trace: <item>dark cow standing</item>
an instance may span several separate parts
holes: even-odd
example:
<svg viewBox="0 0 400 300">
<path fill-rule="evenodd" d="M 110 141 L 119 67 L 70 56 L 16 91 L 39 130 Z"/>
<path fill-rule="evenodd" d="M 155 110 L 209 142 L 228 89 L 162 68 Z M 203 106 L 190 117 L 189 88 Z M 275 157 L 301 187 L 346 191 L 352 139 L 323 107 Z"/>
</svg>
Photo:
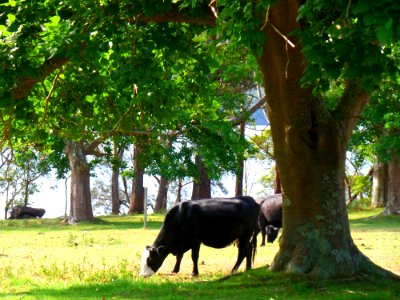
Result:
<svg viewBox="0 0 400 300">
<path fill-rule="evenodd" d="M 171 253 L 176 256 L 176 263 L 172 273 L 179 273 L 180 265 L 184 253 L 191 249 L 193 265 L 193 276 L 198 275 L 198 264 L 199 252 L 201 243 L 214 248 L 223 248 L 238 240 L 238 258 L 231 272 L 236 271 L 246 256 L 246 268 L 250 270 L 252 261 L 254 257 L 256 246 L 256 236 L 254 235 L 259 213 L 259 206 L 252 197 L 237 197 L 235 198 L 219 198 L 184 201 L 172 207 L 166 215 L 163 225 L 155 241 L 152 246 L 147 246 L 142 255 L 142 266 L 141 275 L 146 277 L 153 276 L 161 266 L 167 255 Z M 254 240 L 250 239 L 254 236 Z"/>
<path fill-rule="evenodd" d="M 275 240 L 278 235 L 280 228 L 282 228 L 282 194 L 269 195 L 269 196 L 257 199 L 257 203 L 259 203 L 260 207 L 260 212 L 258 220 L 258 225 L 259 227 L 256 231 L 257 234 L 261 229 L 262 237 L 262 241 L 261 246 L 265 246 L 265 237 L 267 234 L 267 242 L 271 243 Z"/>
</svg>

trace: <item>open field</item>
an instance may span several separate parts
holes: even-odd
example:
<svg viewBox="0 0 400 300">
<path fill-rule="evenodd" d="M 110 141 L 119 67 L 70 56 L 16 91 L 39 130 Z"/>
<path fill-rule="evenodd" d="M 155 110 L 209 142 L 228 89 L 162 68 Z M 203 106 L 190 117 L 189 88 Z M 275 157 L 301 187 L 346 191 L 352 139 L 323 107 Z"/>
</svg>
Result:
<svg viewBox="0 0 400 300">
<path fill-rule="evenodd" d="M 143 229 L 143 217 L 139 216 L 101 217 L 91 224 L 81 224 L 73 226 L 64 225 L 57 219 L 25 220 L 0 221 L 0 298 L 14 299 L 185 299 L 189 297 L 196 299 L 262 299 L 358 299 L 362 298 L 377 299 L 395 299 L 400 296 L 400 282 L 373 279 L 333 281 L 310 281 L 300 277 L 270 273 L 265 266 L 271 262 L 278 249 L 278 243 L 269 244 L 265 247 L 258 247 L 254 270 L 223 279 L 229 272 L 236 260 L 237 249 L 233 246 L 220 250 L 202 246 L 200 252 L 199 277 L 195 278 L 190 277 L 192 265 L 189 252 L 184 256 L 180 275 L 169 275 L 175 261 L 173 256 L 169 256 L 157 274 L 149 279 L 143 279 L 138 276 L 140 265 L 140 257 L 145 245 L 152 243 L 159 230 L 163 219 L 161 215 L 151 215 L 148 229 Z M 356 244 L 375 263 L 400 275 L 400 217 L 369 218 L 379 213 L 379 210 L 359 210 L 350 212 L 352 235 Z M 244 262 L 239 270 L 244 270 Z"/>
</svg>

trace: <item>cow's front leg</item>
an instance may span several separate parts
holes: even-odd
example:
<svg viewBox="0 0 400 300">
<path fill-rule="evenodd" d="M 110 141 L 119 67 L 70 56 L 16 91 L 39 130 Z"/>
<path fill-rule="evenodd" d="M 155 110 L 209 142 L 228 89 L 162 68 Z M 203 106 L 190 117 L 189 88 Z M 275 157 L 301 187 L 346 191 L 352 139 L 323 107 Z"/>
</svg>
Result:
<svg viewBox="0 0 400 300">
<path fill-rule="evenodd" d="M 192 252 L 191 254 L 193 263 L 193 267 L 192 276 L 197 276 L 199 274 L 198 267 L 198 262 L 200 246 L 200 243 L 195 243 L 192 248 Z"/>
<path fill-rule="evenodd" d="M 183 253 L 180 253 L 176 255 L 176 263 L 172 272 L 172 273 L 177 274 L 175 273 L 179 273 L 180 267 L 181 262 L 183 257 Z"/>
<path fill-rule="evenodd" d="M 265 246 L 265 240 L 267 232 L 266 233 L 266 228 L 267 224 L 266 224 L 265 220 L 263 220 L 259 222 L 259 224 L 261 231 L 262 238 L 262 242 L 260 246 Z"/>
</svg>

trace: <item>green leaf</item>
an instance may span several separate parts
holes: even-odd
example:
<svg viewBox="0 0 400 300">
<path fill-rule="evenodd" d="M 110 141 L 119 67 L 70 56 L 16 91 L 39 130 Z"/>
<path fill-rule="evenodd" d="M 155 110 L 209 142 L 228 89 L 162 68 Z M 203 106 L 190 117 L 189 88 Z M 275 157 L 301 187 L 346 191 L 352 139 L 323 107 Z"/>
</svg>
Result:
<svg viewBox="0 0 400 300">
<path fill-rule="evenodd" d="M 9 2 L 7 3 L 0 4 L 0 6 L 8 6 L 15 7 L 17 3 L 17 2 L 13 0 L 9 0 Z"/>
<path fill-rule="evenodd" d="M 60 17 L 56 15 L 56 16 L 51 17 L 50 20 L 53 26 L 54 24 L 54 26 L 58 25 L 61 18 Z"/>
<path fill-rule="evenodd" d="M 11 14 L 7 14 L 8 22 L 7 20 L 8 25 L 10 25 L 16 20 L 16 16 L 10 13 Z"/>
<path fill-rule="evenodd" d="M 383 26 L 378 26 L 376 29 L 376 31 L 377 37 L 380 43 L 385 44 L 390 43 L 393 37 L 393 28 L 390 26 L 388 29 L 385 23 L 385 25 Z"/>
<path fill-rule="evenodd" d="M 393 18 L 390 18 L 385 24 L 385 28 L 387 29 L 391 29 L 393 26 Z"/>
<path fill-rule="evenodd" d="M 95 97 L 92 96 L 92 95 L 88 95 L 85 97 L 85 101 L 89 103 L 93 103 L 95 101 Z"/>
</svg>

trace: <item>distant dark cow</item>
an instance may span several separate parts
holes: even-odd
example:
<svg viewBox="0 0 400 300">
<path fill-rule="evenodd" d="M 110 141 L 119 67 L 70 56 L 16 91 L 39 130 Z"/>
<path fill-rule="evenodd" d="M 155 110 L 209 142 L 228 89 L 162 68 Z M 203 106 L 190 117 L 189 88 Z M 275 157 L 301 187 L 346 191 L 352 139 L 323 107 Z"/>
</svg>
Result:
<svg viewBox="0 0 400 300">
<path fill-rule="evenodd" d="M 238 241 L 238 258 L 231 272 L 236 271 L 246 256 L 246 268 L 250 269 L 255 254 L 256 246 L 256 236 L 254 235 L 259 213 L 259 206 L 252 197 L 238 197 L 236 198 L 219 198 L 184 201 L 172 207 L 165 217 L 163 225 L 155 241 L 152 246 L 147 246 L 144 251 L 142 257 L 142 266 L 141 275 L 147 277 L 154 275 L 161 266 L 167 255 L 171 253 L 176 256 L 176 263 L 172 273 L 178 273 L 184 253 L 191 249 L 193 265 L 193 276 L 198 275 L 198 264 L 199 252 L 201 243 L 214 248 L 223 248 L 231 244 L 235 241 Z"/>
<path fill-rule="evenodd" d="M 257 199 L 257 203 L 259 203 L 260 207 L 260 212 L 258 220 L 258 225 L 259 227 L 256 231 L 257 234 L 261 229 L 262 237 L 262 241 L 261 246 L 265 246 L 265 237 L 267 234 L 267 242 L 271 243 L 275 240 L 278 235 L 280 228 L 282 228 L 282 194 L 269 195 L 269 196 Z"/>
<path fill-rule="evenodd" d="M 8 219 L 17 219 L 36 218 L 42 218 L 45 213 L 45 209 L 39 208 L 35 208 L 23 206 L 14 206 L 10 214 L 10 218 Z"/>
</svg>

